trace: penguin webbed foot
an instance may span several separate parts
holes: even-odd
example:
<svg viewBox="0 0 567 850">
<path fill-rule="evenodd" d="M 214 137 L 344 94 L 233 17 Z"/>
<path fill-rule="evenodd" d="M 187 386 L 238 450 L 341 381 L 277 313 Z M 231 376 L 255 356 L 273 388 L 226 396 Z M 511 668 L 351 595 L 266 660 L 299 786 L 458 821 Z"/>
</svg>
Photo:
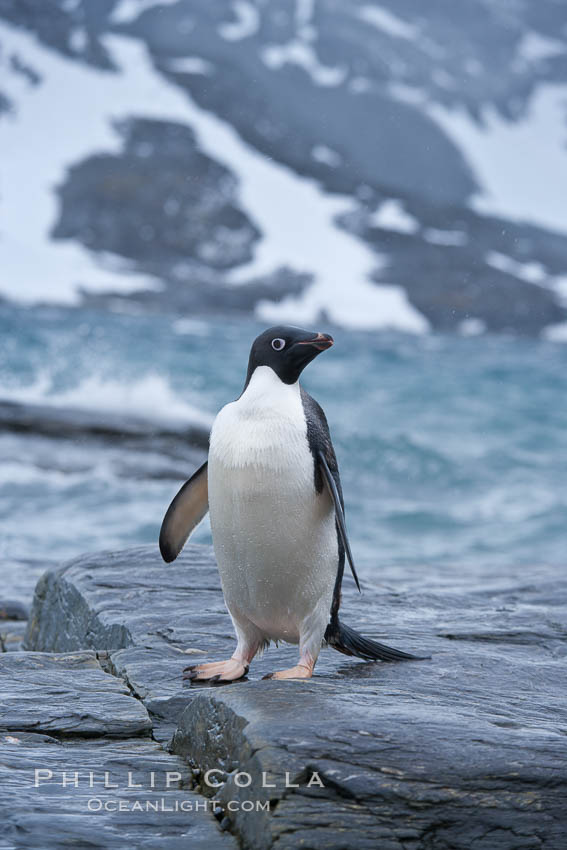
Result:
<svg viewBox="0 0 567 850">
<path fill-rule="evenodd" d="M 312 677 L 313 671 L 313 666 L 309 666 L 303 664 L 299 664 L 294 667 L 268 674 L 262 677 L 264 679 L 275 679 L 279 680 L 288 679 L 308 679 Z"/>
<path fill-rule="evenodd" d="M 192 681 L 206 681 L 212 684 L 236 681 L 246 676 L 250 666 L 235 659 L 228 659 L 230 660 L 189 666 L 183 670 L 183 678 Z"/>
</svg>

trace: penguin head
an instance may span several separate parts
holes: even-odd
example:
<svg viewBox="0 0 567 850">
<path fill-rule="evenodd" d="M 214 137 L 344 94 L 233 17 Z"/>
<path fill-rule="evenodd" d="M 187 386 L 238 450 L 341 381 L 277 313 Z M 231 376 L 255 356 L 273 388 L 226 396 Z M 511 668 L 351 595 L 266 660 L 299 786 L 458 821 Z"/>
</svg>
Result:
<svg viewBox="0 0 567 850">
<path fill-rule="evenodd" d="M 304 368 L 320 353 L 333 345 L 333 338 L 328 334 L 312 332 L 292 326 L 279 325 L 269 328 L 257 337 L 254 341 L 251 348 L 246 381 L 247 385 L 255 369 L 260 366 L 268 366 L 277 374 L 281 381 L 287 384 L 292 384 L 296 382 Z"/>
</svg>

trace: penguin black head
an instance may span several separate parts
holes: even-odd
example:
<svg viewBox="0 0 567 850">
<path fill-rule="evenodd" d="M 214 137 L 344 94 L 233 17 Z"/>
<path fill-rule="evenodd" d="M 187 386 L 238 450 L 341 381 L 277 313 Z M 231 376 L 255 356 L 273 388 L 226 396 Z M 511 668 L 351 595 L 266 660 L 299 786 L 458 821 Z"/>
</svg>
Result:
<svg viewBox="0 0 567 850">
<path fill-rule="evenodd" d="M 329 334 L 315 333 L 292 326 L 279 325 L 269 328 L 256 338 L 251 348 L 245 387 L 247 386 L 255 369 L 260 366 L 268 366 L 277 374 L 281 381 L 287 384 L 292 384 L 296 382 L 304 368 L 320 353 L 333 345 L 333 339 Z"/>
</svg>

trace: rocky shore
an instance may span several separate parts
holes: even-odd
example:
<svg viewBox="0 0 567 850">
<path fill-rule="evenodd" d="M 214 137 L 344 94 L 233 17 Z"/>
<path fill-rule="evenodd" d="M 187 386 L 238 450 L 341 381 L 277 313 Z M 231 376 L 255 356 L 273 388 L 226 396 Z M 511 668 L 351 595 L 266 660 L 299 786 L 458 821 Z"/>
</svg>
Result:
<svg viewBox="0 0 567 850">
<path fill-rule="evenodd" d="M 372 592 L 356 598 L 350 587 L 345 589 L 344 618 L 367 634 L 412 651 L 431 652 L 431 660 L 404 664 L 366 664 L 325 650 L 311 682 L 261 681 L 261 675 L 290 663 L 294 648 L 272 649 L 252 666 L 248 680 L 226 686 L 193 685 L 181 679 L 182 668 L 197 658 L 221 658 L 231 653 L 233 638 L 210 548 L 192 544 L 172 567 L 163 565 L 154 546 L 85 556 L 44 574 L 37 585 L 22 648 L 19 644 L 26 609 L 5 604 L 0 632 L 5 653 L 0 656 L 4 831 L 0 847 L 138 847 L 365 848 L 456 848 L 482 850 L 564 847 L 565 827 L 567 725 L 563 681 L 567 582 L 552 578 L 520 583 L 512 570 L 490 591 Z"/>
</svg>

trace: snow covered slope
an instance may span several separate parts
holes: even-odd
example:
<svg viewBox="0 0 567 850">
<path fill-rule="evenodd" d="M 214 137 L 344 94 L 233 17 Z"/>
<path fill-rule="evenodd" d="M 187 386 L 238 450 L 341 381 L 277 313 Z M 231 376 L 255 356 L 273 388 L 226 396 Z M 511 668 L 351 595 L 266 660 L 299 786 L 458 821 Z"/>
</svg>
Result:
<svg viewBox="0 0 567 850">
<path fill-rule="evenodd" d="M 560 284 L 567 271 L 567 157 L 564 101 L 567 94 L 567 11 L 551 0 L 511 7 L 505 0 L 438 3 L 425 14 L 420 0 L 350 0 L 270 0 L 212 4 L 203 0 L 99 0 L 0 0 L 0 111 L 2 186 L 0 214 L 1 294 L 18 300 L 96 298 L 102 304 L 133 298 L 146 308 L 187 312 L 252 309 L 264 319 L 312 323 L 322 312 L 334 323 L 363 328 L 392 327 L 418 333 L 428 328 L 512 330 L 535 334 L 566 319 Z"/>
</svg>

